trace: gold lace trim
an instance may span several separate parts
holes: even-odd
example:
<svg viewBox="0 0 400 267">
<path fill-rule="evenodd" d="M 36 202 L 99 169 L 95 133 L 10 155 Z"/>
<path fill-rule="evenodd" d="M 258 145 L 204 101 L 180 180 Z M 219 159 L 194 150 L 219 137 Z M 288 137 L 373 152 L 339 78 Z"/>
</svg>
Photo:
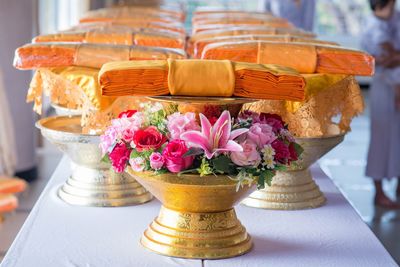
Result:
<svg viewBox="0 0 400 267">
<path fill-rule="evenodd" d="M 357 82 L 353 76 L 348 76 L 342 80 L 319 92 L 311 97 L 293 112 L 289 112 L 287 102 L 283 101 L 265 100 L 246 105 L 245 108 L 256 112 L 276 113 L 280 115 L 288 125 L 291 132 L 297 137 L 317 137 L 341 133 L 345 133 L 351 130 L 350 125 L 353 118 L 363 112 L 364 108 L 364 103 L 360 88 Z"/>
</svg>

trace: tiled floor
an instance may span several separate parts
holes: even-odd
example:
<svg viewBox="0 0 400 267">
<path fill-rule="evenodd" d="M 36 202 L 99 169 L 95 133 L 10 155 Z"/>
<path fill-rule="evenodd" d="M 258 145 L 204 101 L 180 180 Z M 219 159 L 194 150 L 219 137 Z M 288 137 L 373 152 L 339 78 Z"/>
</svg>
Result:
<svg viewBox="0 0 400 267">
<path fill-rule="evenodd" d="M 380 209 L 375 209 L 372 202 L 374 190 L 371 180 L 364 176 L 365 162 L 369 137 L 369 122 L 367 116 L 368 112 L 353 121 L 352 126 L 352 132 L 347 135 L 343 143 L 337 147 L 320 160 L 321 165 L 328 174 L 356 209 L 364 220 L 371 228 L 395 259 L 400 262 L 400 211 L 387 211 Z M 41 179 L 31 185 L 29 190 L 20 196 L 20 206 L 16 212 L 7 216 L 5 224 L 0 224 L 0 261 L 11 244 L 21 226 L 28 215 L 34 203 L 39 196 L 61 157 L 61 153 L 57 151 L 54 147 L 46 143 L 45 148 L 39 151 L 40 173 Z M 385 188 L 390 195 L 394 197 L 394 189 L 396 185 L 396 181 L 385 182 Z"/>
</svg>

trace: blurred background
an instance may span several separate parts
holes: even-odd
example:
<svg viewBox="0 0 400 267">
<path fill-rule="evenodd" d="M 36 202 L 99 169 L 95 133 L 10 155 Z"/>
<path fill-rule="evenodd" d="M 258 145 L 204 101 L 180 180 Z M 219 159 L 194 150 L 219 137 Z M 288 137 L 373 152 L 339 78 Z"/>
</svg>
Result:
<svg viewBox="0 0 400 267">
<path fill-rule="evenodd" d="M 87 10 L 110 6 L 116 3 L 122 3 L 126 1 L 98 0 L 18 0 L 14 1 L 0 0 L 0 9 L 20 9 L 23 13 L 19 18 L 8 18 L 8 24 L 2 22 L 0 28 L 0 57 L 2 61 L 0 66 L 4 73 L 8 99 L 13 99 L 19 103 L 11 105 L 11 113 L 14 119 L 24 125 L 30 124 L 33 138 L 20 149 L 27 149 L 27 146 L 34 147 L 33 163 L 29 162 L 24 170 L 33 168 L 37 166 L 39 172 L 38 179 L 31 183 L 29 189 L 21 195 L 19 208 L 13 214 L 9 215 L 5 223 L 0 225 L 0 260 L 7 250 L 61 158 L 61 153 L 56 148 L 42 140 L 33 126 L 36 119 L 31 104 L 25 104 L 25 96 L 32 73 L 16 71 L 12 66 L 13 51 L 16 47 L 29 42 L 33 36 L 67 29 L 71 26 L 77 24 L 80 17 Z M 400 211 L 388 211 L 377 208 L 373 205 L 374 188 L 371 180 L 364 176 L 369 137 L 368 78 L 360 78 L 367 107 L 365 113 L 353 120 L 352 131 L 346 137 L 344 142 L 319 161 L 323 169 L 327 173 L 396 260 L 400 263 Z M 353 0 L 349 1 L 331 0 L 316 0 L 314 31 L 320 39 L 331 40 L 352 48 L 360 48 L 360 36 L 365 19 L 371 14 L 368 0 Z M 266 3 L 262 0 L 243 1 L 235 0 L 185 0 L 188 13 L 187 22 L 191 20 L 191 11 L 200 6 L 218 6 L 253 11 L 263 11 Z M 395 198 L 396 181 L 387 181 L 383 185 L 389 196 Z M 13 48 L 6 44 L 4 37 L 12 38 L 13 32 L 23 30 L 26 36 L 13 40 Z M 25 110 L 25 114 L 31 114 L 22 120 L 19 111 Z M 44 102 L 46 113 L 50 114 L 53 110 Z M 5 79 L 11 79 L 19 82 L 10 82 Z M 15 130 L 18 134 L 18 125 Z"/>
</svg>

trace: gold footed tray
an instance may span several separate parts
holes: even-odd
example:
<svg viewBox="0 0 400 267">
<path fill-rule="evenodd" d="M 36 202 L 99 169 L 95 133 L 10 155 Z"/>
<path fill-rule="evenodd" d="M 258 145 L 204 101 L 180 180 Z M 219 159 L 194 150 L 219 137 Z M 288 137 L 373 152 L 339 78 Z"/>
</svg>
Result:
<svg viewBox="0 0 400 267">
<path fill-rule="evenodd" d="M 242 201 L 244 205 L 257 208 L 280 210 L 294 210 L 314 208 L 320 207 L 326 203 L 326 199 L 313 179 L 309 167 L 320 158 L 327 153 L 337 145 L 342 142 L 344 138 L 344 134 L 318 138 L 296 138 L 296 140 L 305 150 L 296 165 L 287 171 L 277 173 L 272 182 L 272 186 L 254 192 L 249 197 Z"/>
<path fill-rule="evenodd" d="M 108 164 L 101 162 L 101 151 L 99 147 L 100 139 L 99 135 L 92 135 L 82 134 L 82 129 L 80 125 L 80 116 L 58 116 L 43 119 L 37 122 L 37 126 L 41 131 L 43 136 L 58 147 L 62 151 L 68 155 L 71 160 L 72 175 L 67 180 L 60 188 L 58 192 L 59 197 L 66 202 L 73 205 L 96 206 L 105 207 L 134 205 L 149 202 L 152 198 L 151 194 L 146 190 L 133 178 L 125 173 L 114 173 Z"/>
<path fill-rule="evenodd" d="M 150 173 L 138 173 L 131 170 L 127 171 L 164 204 L 159 214 L 144 233 L 141 239 L 141 245 L 157 253 L 173 257 L 205 259 L 215 259 L 239 256 L 249 251 L 252 247 L 252 242 L 250 236 L 237 218 L 233 206 L 250 193 L 255 190 L 255 186 L 241 188 L 237 193 L 235 188 L 236 184 L 226 176 L 217 176 L 201 177 L 197 175 L 182 175 L 166 174 L 154 175 Z"/>
</svg>

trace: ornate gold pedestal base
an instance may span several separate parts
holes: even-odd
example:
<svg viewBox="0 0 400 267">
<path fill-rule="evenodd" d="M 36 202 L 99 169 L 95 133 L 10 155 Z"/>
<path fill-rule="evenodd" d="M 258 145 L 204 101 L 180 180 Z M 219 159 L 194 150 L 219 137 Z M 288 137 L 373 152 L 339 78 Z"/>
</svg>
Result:
<svg viewBox="0 0 400 267">
<path fill-rule="evenodd" d="M 140 204 L 150 201 L 152 199 L 152 195 L 146 190 L 135 180 L 127 174 L 114 174 L 114 176 L 121 176 L 122 179 L 115 179 L 114 182 L 109 180 L 105 180 L 102 182 L 88 182 L 74 179 L 74 177 L 70 177 L 65 184 L 61 186 L 58 192 L 59 197 L 66 202 L 73 205 L 97 206 L 104 207 L 126 206 Z"/>
<path fill-rule="evenodd" d="M 43 119 L 37 122 L 37 126 L 45 137 L 54 144 L 62 151 L 68 155 L 71 160 L 71 166 L 72 174 L 58 192 L 59 197 L 66 202 L 73 205 L 96 206 L 106 207 L 121 206 L 140 204 L 152 200 L 151 194 L 146 190 L 131 176 L 125 173 L 116 173 L 111 170 L 111 165 L 106 163 L 102 162 L 102 152 L 99 147 L 100 141 L 100 136 L 96 134 L 91 135 L 82 133 L 82 128 L 80 124 L 81 116 L 57 116 Z"/>
<path fill-rule="evenodd" d="M 151 223 L 149 227 L 144 233 L 141 240 L 143 246 L 157 253 L 169 256 L 185 258 L 212 259 L 235 257 L 243 254 L 247 252 L 251 249 L 252 245 L 251 239 L 245 229 L 237 218 L 234 209 L 223 212 L 205 213 L 195 213 L 174 211 L 163 206 L 158 217 Z"/>
<path fill-rule="evenodd" d="M 326 199 L 312 178 L 310 171 L 307 169 L 296 171 L 278 172 L 274 179 L 273 185 L 252 193 L 249 197 L 242 201 L 244 205 L 252 207 L 269 209 L 284 210 L 296 210 L 301 209 L 316 208 L 323 205 L 326 201 Z"/>
</svg>

